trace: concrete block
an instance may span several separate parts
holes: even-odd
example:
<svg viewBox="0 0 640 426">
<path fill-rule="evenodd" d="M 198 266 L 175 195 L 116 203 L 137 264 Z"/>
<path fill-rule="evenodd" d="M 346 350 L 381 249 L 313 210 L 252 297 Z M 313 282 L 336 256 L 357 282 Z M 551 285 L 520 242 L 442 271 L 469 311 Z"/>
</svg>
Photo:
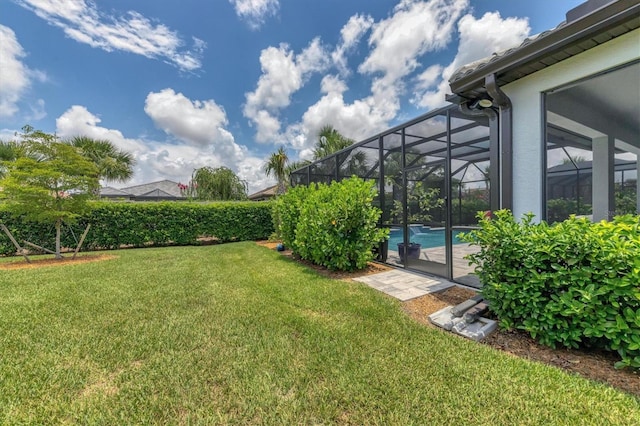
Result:
<svg viewBox="0 0 640 426">
<path fill-rule="evenodd" d="M 454 317 L 451 313 L 452 306 L 448 306 L 428 316 L 429 321 L 435 325 L 440 327 L 448 331 L 450 331 L 454 325 L 458 322 L 462 321 L 462 318 Z"/>
<path fill-rule="evenodd" d="M 452 306 L 448 306 L 428 316 L 429 321 L 435 325 L 447 330 L 471 339 L 477 341 L 482 339 L 487 336 L 497 328 L 497 322 L 483 317 L 478 318 L 475 322 L 469 323 L 465 321 L 462 317 L 457 317 L 452 314 Z"/>
<path fill-rule="evenodd" d="M 476 295 L 468 300 L 457 305 L 452 309 L 452 314 L 457 317 L 462 317 L 465 312 L 483 300 L 483 297 L 480 295 Z"/>
<path fill-rule="evenodd" d="M 464 313 L 463 318 L 466 322 L 471 323 L 475 321 L 488 311 L 488 304 L 483 301 L 474 306 L 468 310 Z"/>
<path fill-rule="evenodd" d="M 482 317 L 479 317 L 476 321 L 469 323 L 463 320 L 457 323 L 452 327 L 452 331 L 458 334 L 476 341 L 482 340 L 483 338 L 487 336 L 497 328 L 497 322 L 493 320 Z"/>
</svg>

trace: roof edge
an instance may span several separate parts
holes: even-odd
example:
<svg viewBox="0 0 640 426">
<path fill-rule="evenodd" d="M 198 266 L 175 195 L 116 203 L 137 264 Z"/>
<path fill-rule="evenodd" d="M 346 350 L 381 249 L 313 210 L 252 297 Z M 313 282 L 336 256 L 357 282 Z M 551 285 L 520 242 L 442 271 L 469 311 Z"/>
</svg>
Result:
<svg viewBox="0 0 640 426">
<path fill-rule="evenodd" d="M 450 87 L 453 93 L 459 94 L 483 86 L 486 75 L 497 74 L 521 67 L 532 61 L 555 53 L 568 45 L 579 42 L 598 32 L 603 31 L 640 16 L 640 3 L 636 0 L 618 0 L 592 12 L 579 19 L 560 26 L 553 30 L 540 34 L 539 38 L 532 40 L 525 40 L 522 45 L 513 52 L 489 62 L 453 81 L 450 80 Z M 453 75 L 462 69 L 461 66 Z"/>
</svg>

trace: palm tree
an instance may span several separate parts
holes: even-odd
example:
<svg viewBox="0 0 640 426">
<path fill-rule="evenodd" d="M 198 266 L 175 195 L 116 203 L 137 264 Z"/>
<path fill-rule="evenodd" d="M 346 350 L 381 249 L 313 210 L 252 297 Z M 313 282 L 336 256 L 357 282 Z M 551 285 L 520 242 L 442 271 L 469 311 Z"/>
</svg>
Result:
<svg viewBox="0 0 640 426">
<path fill-rule="evenodd" d="M 0 140 L 0 178 L 2 178 L 6 172 L 6 167 L 3 163 L 14 161 L 21 155 L 19 147 L 17 143 L 13 141 L 9 141 L 5 142 Z"/>
<path fill-rule="evenodd" d="M 338 132 L 332 125 L 324 125 L 319 132 L 319 138 L 315 145 L 313 154 L 314 160 L 320 159 L 339 151 L 353 144 L 353 140 L 345 137 Z"/>
<path fill-rule="evenodd" d="M 107 140 L 101 140 L 83 136 L 76 136 L 67 143 L 77 148 L 84 157 L 95 163 L 99 171 L 99 178 L 106 181 L 125 182 L 133 176 L 133 167 L 135 164 L 135 160 L 132 154 L 123 150 L 118 149 L 113 143 Z"/>
<path fill-rule="evenodd" d="M 285 192 L 286 188 L 286 181 L 290 170 L 287 168 L 288 157 L 282 145 L 278 150 L 270 155 L 264 166 L 264 171 L 267 176 L 274 176 L 277 181 L 277 194 L 281 194 Z"/>
<path fill-rule="evenodd" d="M 306 160 L 301 160 L 287 163 L 286 172 L 287 176 L 288 176 L 293 172 L 312 163 L 310 162 L 312 161 L 304 159 Z"/>
<path fill-rule="evenodd" d="M 308 159 L 289 163 L 289 159 L 283 147 L 280 147 L 277 151 L 271 154 L 264 166 L 264 171 L 267 176 L 273 176 L 278 180 L 277 189 L 277 193 L 280 194 L 285 192 L 290 173 L 311 163 Z M 320 131 L 318 135 L 318 140 L 314 147 L 313 156 L 313 160 L 317 160 L 328 156 L 349 146 L 355 142 L 351 139 L 347 138 L 342 135 L 331 125 L 325 125 Z M 354 164 L 362 160 L 360 157 L 356 156 Z"/>
<path fill-rule="evenodd" d="M 367 163 L 367 159 L 366 155 L 364 151 L 353 151 L 348 158 L 347 162 L 342 166 L 343 168 L 342 172 L 346 175 L 355 175 L 363 178 L 370 168 Z"/>
</svg>

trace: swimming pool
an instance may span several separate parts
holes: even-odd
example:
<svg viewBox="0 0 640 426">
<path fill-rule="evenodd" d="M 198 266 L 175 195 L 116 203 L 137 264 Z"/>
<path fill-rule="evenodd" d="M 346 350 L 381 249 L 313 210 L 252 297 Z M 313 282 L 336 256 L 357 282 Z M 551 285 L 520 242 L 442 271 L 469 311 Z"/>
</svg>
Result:
<svg viewBox="0 0 640 426">
<path fill-rule="evenodd" d="M 423 249 L 426 248 L 430 248 L 441 247 L 445 245 L 445 229 L 430 229 L 427 227 L 418 227 L 412 226 L 410 242 L 421 244 Z M 403 242 L 403 231 L 399 228 L 393 228 L 390 230 L 389 245 L 389 250 L 397 250 L 397 244 Z M 452 230 L 452 244 L 460 244 L 464 242 L 458 238 L 458 234 L 465 232 L 460 230 Z"/>
</svg>

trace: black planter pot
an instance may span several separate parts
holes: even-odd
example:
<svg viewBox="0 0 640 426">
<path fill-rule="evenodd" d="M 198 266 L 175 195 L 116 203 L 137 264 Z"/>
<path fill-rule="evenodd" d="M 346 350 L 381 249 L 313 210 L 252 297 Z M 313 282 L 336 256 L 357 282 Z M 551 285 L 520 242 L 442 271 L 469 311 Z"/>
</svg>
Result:
<svg viewBox="0 0 640 426">
<path fill-rule="evenodd" d="M 410 243 L 407 249 L 407 254 L 408 258 L 413 259 L 419 259 L 421 251 L 421 244 L 415 243 Z M 404 262 L 404 255 L 405 243 L 397 243 L 398 251 L 400 258 L 401 262 Z"/>
</svg>

